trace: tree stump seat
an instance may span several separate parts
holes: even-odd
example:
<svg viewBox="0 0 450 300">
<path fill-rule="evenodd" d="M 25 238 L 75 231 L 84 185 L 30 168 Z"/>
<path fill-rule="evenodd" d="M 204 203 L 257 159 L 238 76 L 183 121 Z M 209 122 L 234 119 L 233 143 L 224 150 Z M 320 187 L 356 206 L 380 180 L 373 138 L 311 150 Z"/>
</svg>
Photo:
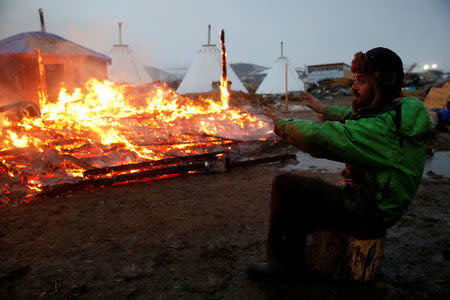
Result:
<svg viewBox="0 0 450 300">
<path fill-rule="evenodd" d="M 319 274 L 339 280 L 348 280 L 362 282 L 372 281 L 378 274 L 380 266 L 385 238 L 385 234 L 379 238 L 365 239 L 361 239 L 342 232 L 316 228 L 313 233 L 313 242 L 311 248 L 311 259 L 312 269 L 318 272 Z"/>
</svg>

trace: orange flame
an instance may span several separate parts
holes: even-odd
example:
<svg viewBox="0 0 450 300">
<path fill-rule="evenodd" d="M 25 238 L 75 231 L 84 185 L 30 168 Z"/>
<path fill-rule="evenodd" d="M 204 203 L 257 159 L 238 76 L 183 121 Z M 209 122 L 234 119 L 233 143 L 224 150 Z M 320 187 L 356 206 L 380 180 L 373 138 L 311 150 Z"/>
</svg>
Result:
<svg viewBox="0 0 450 300">
<path fill-rule="evenodd" d="M 69 92 L 64 87 L 60 90 L 57 103 L 52 103 L 47 100 L 44 92 L 39 99 L 41 115 L 35 118 L 24 116 L 20 121 L 12 120 L 0 113 L 0 160 L 8 168 L 10 184 L 25 184 L 27 194 L 42 190 L 43 186 L 79 180 L 85 170 L 97 167 L 113 166 L 178 156 L 204 153 L 218 148 L 227 149 L 233 140 L 264 140 L 273 134 L 270 123 L 250 114 L 245 111 L 229 107 L 228 102 L 229 96 L 226 78 L 221 80 L 221 103 L 208 99 L 195 100 L 178 95 L 164 84 L 142 93 L 137 93 L 133 88 L 108 81 L 101 81 L 91 78 L 84 87 Z M 1 188 L 0 199 L 4 199 L 5 195 Z"/>
<path fill-rule="evenodd" d="M 47 88 L 46 90 L 45 72 L 45 68 L 43 64 L 41 55 L 40 54 L 40 49 L 36 47 L 36 52 L 38 60 L 39 76 L 39 88 L 38 92 L 39 102 L 40 106 L 42 107 L 46 100 L 46 94 Z"/>
<path fill-rule="evenodd" d="M 226 77 L 222 77 L 220 81 L 219 90 L 220 88 L 220 95 L 222 104 L 221 109 L 225 110 L 229 108 L 229 100 L 230 96 L 228 88 L 228 81 Z"/>
</svg>

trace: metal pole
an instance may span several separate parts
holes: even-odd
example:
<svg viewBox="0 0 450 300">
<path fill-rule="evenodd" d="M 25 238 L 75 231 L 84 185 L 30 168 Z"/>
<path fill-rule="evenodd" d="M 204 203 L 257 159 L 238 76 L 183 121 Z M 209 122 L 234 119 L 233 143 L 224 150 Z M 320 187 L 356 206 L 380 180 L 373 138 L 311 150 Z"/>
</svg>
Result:
<svg viewBox="0 0 450 300">
<path fill-rule="evenodd" d="M 208 25 L 208 45 L 210 45 L 210 39 L 211 25 Z"/>
<path fill-rule="evenodd" d="M 122 24 L 123 23 L 119 22 L 119 43 L 121 46 L 122 42 Z"/>
<path fill-rule="evenodd" d="M 46 32 L 44 17 L 42 8 L 39 8 L 40 21 L 41 25 L 41 30 L 42 32 Z"/>
<path fill-rule="evenodd" d="M 285 98 L 285 102 L 286 110 L 288 110 L 288 65 L 286 62 L 285 67 L 285 83 L 286 81 L 285 85 L 286 89 Z"/>
<path fill-rule="evenodd" d="M 281 42 L 281 57 L 283 57 L 283 42 Z"/>
</svg>

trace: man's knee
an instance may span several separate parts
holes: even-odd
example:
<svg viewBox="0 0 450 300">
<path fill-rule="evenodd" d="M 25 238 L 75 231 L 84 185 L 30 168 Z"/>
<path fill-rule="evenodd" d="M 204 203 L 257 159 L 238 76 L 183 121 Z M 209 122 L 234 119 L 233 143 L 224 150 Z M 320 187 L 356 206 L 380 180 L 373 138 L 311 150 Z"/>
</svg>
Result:
<svg viewBox="0 0 450 300">
<path fill-rule="evenodd" d="M 272 182 L 271 199 L 271 206 L 272 210 L 284 208 L 291 205 L 294 199 L 291 198 L 296 198 L 300 195 L 297 194 L 297 184 L 295 184 L 295 179 L 296 175 L 289 173 L 284 173 L 279 175 L 275 176 Z"/>
<path fill-rule="evenodd" d="M 285 173 L 275 176 L 272 182 L 272 187 L 275 188 L 287 188 L 291 186 L 300 187 L 301 183 L 306 177 L 299 175 L 291 173 Z"/>
<path fill-rule="evenodd" d="M 271 200 L 271 207 L 290 207 L 305 208 L 309 206 L 311 195 L 311 189 L 314 189 L 313 185 L 311 185 L 311 178 L 291 173 L 286 173 L 275 176 L 272 183 Z"/>
<path fill-rule="evenodd" d="M 325 185 L 327 185 L 324 181 L 319 178 L 309 177 L 301 175 L 290 173 L 284 173 L 274 177 L 272 184 L 272 189 L 279 190 L 295 190 L 299 191 L 319 188 L 319 189 Z"/>
</svg>

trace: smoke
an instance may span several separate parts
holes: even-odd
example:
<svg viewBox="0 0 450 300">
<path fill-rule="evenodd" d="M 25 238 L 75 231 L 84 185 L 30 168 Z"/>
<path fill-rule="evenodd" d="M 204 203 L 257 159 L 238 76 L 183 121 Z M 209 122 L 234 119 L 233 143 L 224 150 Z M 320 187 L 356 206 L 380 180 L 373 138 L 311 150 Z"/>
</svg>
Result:
<svg viewBox="0 0 450 300">
<path fill-rule="evenodd" d="M 101 53 L 107 55 L 108 50 L 113 43 L 113 37 L 111 33 L 111 28 L 103 23 L 99 23 L 95 21 L 89 21 L 84 23 L 76 24 L 70 24 L 66 30 L 67 34 L 64 38 L 68 39 L 77 43 L 85 47 Z"/>
<path fill-rule="evenodd" d="M 114 21 L 112 17 L 110 24 L 99 23 L 95 21 L 90 21 L 79 24 L 73 24 L 68 27 L 67 32 L 67 38 L 72 40 L 86 47 L 101 53 L 107 55 L 114 44 L 119 44 L 119 38 L 118 21 Z M 133 29 L 128 26 L 127 22 L 122 22 L 122 43 L 128 45 L 133 51 L 135 57 L 138 62 L 144 65 L 150 65 L 155 63 L 152 53 L 156 51 L 158 48 L 157 44 L 152 43 L 150 37 L 145 38 L 137 34 Z"/>
<path fill-rule="evenodd" d="M 94 20 L 78 24 L 72 24 L 66 29 L 67 35 L 65 38 L 69 39 L 83 46 L 108 56 L 110 56 L 111 50 L 115 44 L 119 44 L 119 33 L 118 18 L 114 17 L 111 17 L 111 23 L 107 24 L 101 23 Z M 137 68 L 143 70 L 143 66 L 152 66 L 159 65 L 153 54 L 159 50 L 159 45 L 152 41 L 150 37 L 143 37 L 137 33 L 134 29 L 129 26 L 127 22 L 122 22 L 122 43 L 129 46 L 128 47 L 132 50 L 136 66 L 141 66 Z"/>
</svg>

